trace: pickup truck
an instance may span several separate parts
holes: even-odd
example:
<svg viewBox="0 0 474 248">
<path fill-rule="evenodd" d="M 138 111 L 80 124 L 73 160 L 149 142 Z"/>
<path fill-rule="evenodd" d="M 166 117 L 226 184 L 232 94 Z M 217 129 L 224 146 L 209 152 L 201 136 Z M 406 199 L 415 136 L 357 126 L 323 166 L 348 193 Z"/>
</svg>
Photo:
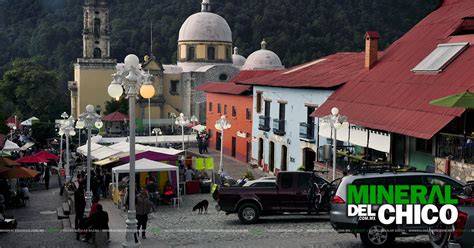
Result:
<svg viewBox="0 0 474 248">
<path fill-rule="evenodd" d="M 300 213 L 302 212 L 311 213 L 310 204 L 310 197 L 311 185 L 317 184 L 318 191 L 323 188 L 327 188 L 329 184 L 327 181 L 311 172 L 279 172 L 276 179 L 276 185 L 263 187 L 259 186 L 253 187 L 252 186 L 246 187 L 221 187 L 217 189 L 216 199 L 217 203 L 217 209 L 225 212 L 229 214 L 237 213 L 241 222 L 245 224 L 251 224 L 257 222 L 260 216 L 276 215 L 286 213 Z M 323 208 L 317 209 L 317 212 L 325 212 L 329 211 L 329 196 L 327 197 L 322 197 L 322 201 L 327 201 L 327 204 L 320 204 Z"/>
</svg>

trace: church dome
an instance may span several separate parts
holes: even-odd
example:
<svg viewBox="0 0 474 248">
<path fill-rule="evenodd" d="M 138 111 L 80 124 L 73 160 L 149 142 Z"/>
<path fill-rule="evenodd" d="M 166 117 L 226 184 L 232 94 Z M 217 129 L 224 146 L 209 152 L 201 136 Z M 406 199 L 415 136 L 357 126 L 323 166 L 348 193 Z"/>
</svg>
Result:
<svg viewBox="0 0 474 248">
<path fill-rule="evenodd" d="M 232 56 L 233 65 L 237 67 L 242 67 L 245 63 L 246 62 L 246 58 L 238 53 L 238 49 L 236 46 L 234 49 L 234 52 Z"/>
<path fill-rule="evenodd" d="M 242 70 L 269 70 L 284 69 L 284 68 L 278 55 L 271 51 L 266 49 L 266 43 L 264 39 L 261 43 L 261 49 L 250 54 L 242 68 Z"/>
<path fill-rule="evenodd" d="M 232 33 L 230 28 L 228 24 L 224 18 L 214 13 L 210 13 L 210 5 L 209 0 L 203 0 L 202 4 L 202 8 L 201 12 L 193 14 L 187 18 L 180 28 L 178 41 L 211 41 L 232 42 Z"/>
</svg>

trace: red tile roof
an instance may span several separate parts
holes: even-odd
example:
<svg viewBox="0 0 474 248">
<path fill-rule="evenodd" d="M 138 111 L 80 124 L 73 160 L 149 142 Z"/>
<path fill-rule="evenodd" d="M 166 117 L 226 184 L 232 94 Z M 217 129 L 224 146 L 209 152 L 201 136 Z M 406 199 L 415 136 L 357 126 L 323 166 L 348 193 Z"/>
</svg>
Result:
<svg viewBox="0 0 474 248">
<path fill-rule="evenodd" d="M 124 114 L 117 111 L 110 114 L 103 117 L 102 116 L 102 121 L 114 122 L 118 122 L 126 120 L 129 120 L 129 116 Z"/>
<path fill-rule="evenodd" d="M 300 88 L 331 88 L 339 86 L 345 83 L 356 76 L 364 70 L 364 53 L 338 53 L 284 70 L 280 70 L 270 74 L 258 77 L 248 79 L 236 80 L 237 84 L 242 84 L 279 87 Z"/>
<path fill-rule="evenodd" d="M 401 38 L 391 45 L 377 63 L 371 70 L 361 74 L 354 80 L 352 80 L 336 91 L 313 115 L 322 116 L 329 114 L 332 107 L 338 107 L 341 114 L 348 116 L 349 122 L 371 128 L 383 130 L 420 138 L 429 139 L 456 117 L 463 113 L 465 109 L 439 107 L 428 104 L 431 100 L 470 89 L 474 90 L 474 48 L 470 47 L 461 54 L 439 74 L 431 75 L 416 74 L 410 71 L 436 48 L 438 44 L 450 42 L 451 36 L 462 22 L 462 18 L 468 16 L 474 16 L 474 0 L 445 0 L 438 8 L 415 26 Z M 464 40 L 470 40 L 472 35 L 456 36 L 457 42 Z"/>
<path fill-rule="evenodd" d="M 237 74 L 230 82 L 209 82 L 199 86 L 195 89 L 209 93 L 220 93 L 225 94 L 240 95 L 250 91 L 252 86 L 246 85 L 237 85 L 235 82 L 252 78 L 257 77 L 263 76 L 275 72 L 275 70 L 244 70 Z"/>
</svg>

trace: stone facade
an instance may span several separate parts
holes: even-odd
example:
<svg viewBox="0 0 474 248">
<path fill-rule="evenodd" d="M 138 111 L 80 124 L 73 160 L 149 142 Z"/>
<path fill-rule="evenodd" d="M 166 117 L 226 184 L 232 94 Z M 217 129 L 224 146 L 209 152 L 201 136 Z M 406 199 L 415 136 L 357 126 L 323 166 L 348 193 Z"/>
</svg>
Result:
<svg viewBox="0 0 474 248">
<path fill-rule="evenodd" d="M 450 176 L 458 180 L 463 181 L 465 182 L 474 180 L 474 164 L 469 164 L 451 160 L 450 163 Z M 435 168 L 437 173 L 441 173 L 445 174 L 446 172 L 445 166 L 446 160 L 445 158 L 435 158 Z"/>
</svg>

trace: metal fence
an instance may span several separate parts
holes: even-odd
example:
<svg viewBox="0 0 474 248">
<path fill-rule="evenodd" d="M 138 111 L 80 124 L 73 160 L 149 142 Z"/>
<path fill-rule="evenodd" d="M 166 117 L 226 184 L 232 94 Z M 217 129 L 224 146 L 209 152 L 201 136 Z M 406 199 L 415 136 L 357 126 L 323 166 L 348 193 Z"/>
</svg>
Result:
<svg viewBox="0 0 474 248">
<path fill-rule="evenodd" d="M 446 157 L 450 156 L 452 160 L 459 161 L 467 163 L 474 163 L 474 137 L 470 136 L 457 135 L 451 134 L 442 133 L 438 135 L 437 157 Z"/>
</svg>

